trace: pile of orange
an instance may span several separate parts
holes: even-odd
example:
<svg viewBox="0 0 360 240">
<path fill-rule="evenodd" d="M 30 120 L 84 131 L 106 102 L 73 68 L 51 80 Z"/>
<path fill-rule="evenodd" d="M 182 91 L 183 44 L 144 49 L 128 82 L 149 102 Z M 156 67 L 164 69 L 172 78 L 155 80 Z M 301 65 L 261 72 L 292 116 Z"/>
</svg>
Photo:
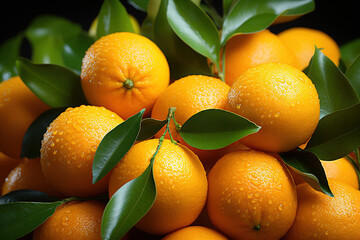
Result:
<svg viewBox="0 0 360 240">
<path fill-rule="evenodd" d="M 123 239 L 160 239 L 169 240 L 192 239 L 265 239 L 269 240 L 286 239 L 360 239 L 360 196 L 357 173 L 346 159 L 323 163 L 335 198 L 330 197 L 313 189 L 282 162 L 277 153 L 293 150 L 310 139 L 318 123 L 320 111 L 318 94 L 312 82 L 301 70 L 308 64 L 316 45 L 338 65 L 340 55 L 338 47 L 330 37 L 311 29 L 288 29 L 277 36 L 268 30 L 256 33 L 236 36 L 230 39 L 224 52 L 226 61 L 225 82 L 215 77 L 200 75 L 190 75 L 170 83 L 169 66 L 163 53 L 151 40 L 134 33 L 115 33 L 102 37 L 88 49 L 83 60 L 81 75 L 82 88 L 89 104 L 67 109 L 50 124 L 42 140 L 40 159 L 20 159 L 22 139 L 31 122 L 49 107 L 43 103 L 16 77 L 0 84 L 0 162 L 2 194 L 21 189 L 39 190 L 59 197 L 78 196 L 88 200 L 66 203 L 58 208 L 53 215 L 34 231 L 32 239 L 101 239 L 101 219 L 106 203 L 89 199 L 106 193 L 111 197 L 124 184 L 137 177 L 145 170 L 155 152 L 165 128 L 159 131 L 154 138 L 136 143 L 112 171 L 96 183 L 92 183 L 92 164 L 97 148 L 105 135 L 125 120 L 145 108 L 145 116 L 164 121 L 170 107 L 176 107 L 175 120 L 180 126 L 193 115 L 203 110 L 215 108 L 231 111 L 248 119 L 261 127 L 260 131 L 244 138 L 225 148 L 214 150 L 201 150 L 188 145 L 181 137 L 174 123 L 170 123 L 171 138 L 167 133 L 155 160 L 154 168 L 157 196 L 154 204 L 149 211 Z"/>
</svg>

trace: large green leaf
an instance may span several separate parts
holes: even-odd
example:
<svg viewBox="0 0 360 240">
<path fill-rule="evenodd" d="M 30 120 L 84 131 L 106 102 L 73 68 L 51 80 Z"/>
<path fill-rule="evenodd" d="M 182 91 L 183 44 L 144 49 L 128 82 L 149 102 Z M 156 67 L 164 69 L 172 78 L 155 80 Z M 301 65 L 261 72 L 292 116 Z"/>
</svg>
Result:
<svg viewBox="0 0 360 240">
<path fill-rule="evenodd" d="M 26 36 L 31 44 L 32 48 L 32 60 L 37 63 L 50 63 L 54 64 L 63 65 L 63 61 L 62 52 L 64 42 L 65 42 L 81 32 L 83 32 L 81 26 L 61 17 L 50 15 L 42 15 L 35 18 L 30 24 L 26 30 Z"/>
<path fill-rule="evenodd" d="M 322 160 L 334 160 L 345 156 L 360 146 L 360 105 L 359 103 L 346 109 L 336 111 L 322 118 L 306 147 L 305 150 L 309 151 L 317 155 Z"/>
<path fill-rule="evenodd" d="M 204 11 L 190 0 L 169 0 L 168 3 L 167 14 L 168 22 L 176 34 L 188 45 L 197 52 L 213 61 L 219 67 L 220 44 L 219 39 L 219 33 L 214 23 Z"/>
<path fill-rule="evenodd" d="M 43 101 L 50 106 L 55 108 L 59 107 L 78 106 L 76 105 L 86 104 L 86 100 L 82 91 L 80 76 L 68 69 L 59 65 L 49 64 L 36 64 L 24 58 L 19 58 L 16 64 L 19 75 L 23 82 Z"/>
<path fill-rule="evenodd" d="M 142 120 L 141 124 L 141 128 L 139 134 L 137 138 L 137 141 L 142 141 L 150 138 L 155 135 L 158 131 L 160 131 L 162 127 L 164 127 L 167 122 L 167 120 L 162 120 L 162 121 L 150 118 L 146 118 Z"/>
<path fill-rule="evenodd" d="M 322 166 L 320 161 L 317 156 L 311 153 L 306 151 L 297 150 L 295 151 L 283 153 L 280 153 L 282 160 L 289 166 L 298 174 L 303 177 L 304 180 L 308 183 L 315 189 L 333 197 L 334 196 L 330 189 L 325 172 Z"/>
<path fill-rule="evenodd" d="M 141 10 L 142 11 L 146 12 L 149 4 L 150 0 L 128 0 L 128 1 L 131 5 L 137 9 Z"/>
<path fill-rule="evenodd" d="M 197 113 L 188 119 L 182 126 L 180 130 L 180 134 L 184 141 L 190 145 L 196 148 L 208 150 L 222 148 L 248 135 L 259 131 L 260 127 L 246 119 L 234 113 L 228 111 L 217 109 L 208 109 Z"/>
<path fill-rule="evenodd" d="M 30 159 L 40 157 L 41 142 L 43 138 L 43 134 L 46 132 L 47 128 L 53 120 L 61 114 L 67 108 L 55 108 L 47 111 L 43 113 L 34 120 L 27 130 L 24 136 L 22 144 L 21 154 L 21 158 L 25 157 Z"/>
<path fill-rule="evenodd" d="M 315 48 L 315 52 L 313 56 L 309 66 L 307 70 L 307 74 L 314 84 L 317 90 L 319 96 L 320 104 L 320 119 L 324 117 L 329 114 L 342 109 L 347 108 L 359 102 L 357 94 L 346 77 L 334 63 L 317 48 Z"/>
<path fill-rule="evenodd" d="M 9 39 L 0 45 L 0 82 L 7 80 L 12 77 L 16 76 L 17 74 L 15 63 L 20 54 L 21 43 L 22 43 L 23 38 L 23 34 L 21 33 L 16 36 Z"/>
<path fill-rule="evenodd" d="M 101 235 L 103 240 L 120 239 L 146 214 L 153 204 L 156 198 L 156 187 L 153 172 L 154 156 L 149 165 L 141 175 L 122 186 L 110 199 L 104 211 L 102 219 L 101 230 Z"/>
<path fill-rule="evenodd" d="M 298 15 L 308 13 L 314 9 L 314 0 L 261 0 L 257 1 L 251 0 L 242 0 L 240 1 L 236 1 L 229 11 L 224 20 L 223 28 L 221 38 L 221 45 L 224 46 L 229 38 L 238 33 L 254 33 L 265 29 L 270 26 L 273 21 L 279 16 L 288 12 Z"/>
<path fill-rule="evenodd" d="M 354 60 L 360 56 L 360 38 L 357 38 L 345 44 L 340 47 L 341 57 L 341 59 L 344 63 L 346 67 L 348 67 L 352 64 Z"/>
<path fill-rule="evenodd" d="M 93 178 L 93 183 L 97 182 L 109 172 L 113 169 L 114 166 L 118 163 L 134 144 L 136 140 L 140 130 L 141 121 L 145 110 L 143 109 L 138 113 L 128 119 L 116 127 L 107 134 L 105 136 L 100 143 L 96 152 L 95 155 L 92 168 Z"/>
<path fill-rule="evenodd" d="M 350 83 L 360 98 L 360 56 L 358 56 L 349 67 L 345 75 L 348 79 L 350 82 Z"/>
<path fill-rule="evenodd" d="M 134 32 L 130 19 L 125 7 L 121 3 L 119 0 L 104 0 L 99 13 L 98 18 L 98 22 L 96 35 L 97 39 L 101 38 L 101 37 L 112 33 L 119 32 Z"/>
</svg>

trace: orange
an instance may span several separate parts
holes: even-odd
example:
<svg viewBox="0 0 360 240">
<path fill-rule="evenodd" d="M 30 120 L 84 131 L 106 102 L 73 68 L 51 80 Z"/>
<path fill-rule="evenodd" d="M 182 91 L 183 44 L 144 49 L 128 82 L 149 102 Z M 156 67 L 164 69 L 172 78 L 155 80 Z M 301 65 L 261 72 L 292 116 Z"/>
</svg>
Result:
<svg viewBox="0 0 360 240">
<path fill-rule="evenodd" d="M 301 71 L 289 65 L 280 63 L 267 63 L 252 68 L 243 73 L 231 87 L 228 96 L 227 105 L 227 109 L 240 115 L 254 122 L 262 128 L 258 132 L 242 138 L 242 142 L 249 147 L 271 152 L 285 152 L 294 149 L 308 140 L 313 133 L 319 121 L 320 107 L 318 95 L 315 87 L 309 78 Z"/>
<path fill-rule="evenodd" d="M 1 152 L 0 153 L 0 187 L 2 186 L 6 178 L 12 169 L 17 166 L 20 162 L 20 159 L 15 159 L 8 156 L 7 156 Z"/>
<path fill-rule="evenodd" d="M 227 96 L 230 87 L 220 80 L 220 79 L 202 75 L 191 75 L 175 81 L 162 93 L 156 102 L 152 111 L 151 117 L 157 119 L 162 120 L 166 119 L 170 107 L 176 107 L 175 116 L 176 121 L 181 125 L 193 115 L 203 110 L 214 108 L 217 109 L 225 109 Z M 207 162 L 210 157 L 218 154 L 218 151 L 206 151 L 193 148 L 186 144 L 181 138 L 177 131 L 173 122 L 170 122 L 170 130 L 174 139 L 185 145 L 195 152 L 203 162 Z M 159 137 L 163 134 L 165 127 L 154 136 Z"/>
<path fill-rule="evenodd" d="M 218 232 L 212 229 L 206 227 L 200 226 L 190 226 L 178 230 L 169 234 L 163 238 L 161 239 L 164 240 L 183 240 L 187 239 L 196 240 L 229 240 L 225 236 Z"/>
<path fill-rule="evenodd" d="M 210 219 L 214 226 L 232 239 L 240 239 L 249 240 L 256 239 L 278 240 L 286 233 L 291 226 L 295 218 L 297 205 L 296 189 L 291 176 L 286 167 L 279 162 L 276 158 L 270 155 L 259 151 L 252 150 L 230 152 L 218 160 L 208 175 L 209 188 L 207 202 L 207 212 Z"/>
<path fill-rule="evenodd" d="M 166 234 L 178 229 L 192 224 L 199 215 L 205 204 L 207 193 L 207 183 L 206 174 L 202 165 L 199 159 L 194 153 L 184 146 L 172 143 L 169 139 L 165 139 L 155 159 L 154 168 L 154 175 L 157 191 L 156 199 L 154 204 L 147 214 L 135 226 L 145 232 L 152 234 Z M 159 142 L 157 138 L 136 143 L 116 166 L 111 173 L 109 184 L 109 195 L 110 197 L 122 186 L 139 175 L 147 168 Z"/>
<path fill-rule="evenodd" d="M 225 80 L 227 84 L 231 86 L 235 81 L 245 70 L 263 63 L 276 62 L 284 63 L 298 67 L 298 63 L 290 49 L 281 41 L 277 35 L 272 33 L 268 29 L 260 32 L 251 34 L 245 34 L 235 35 L 234 37 L 230 38 L 225 47 Z"/>
<path fill-rule="evenodd" d="M 357 173 L 354 167 L 349 160 L 345 157 L 332 161 L 321 161 L 321 163 L 324 169 L 327 178 L 330 178 L 340 180 L 348 184 L 356 189 L 359 189 L 359 183 Z M 294 180 L 296 184 L 300 184 L 305 182 L 300 175 L 292 171 L 292 173 Z"/>
<path fill-rule="evenodd" d="M 39 158 L 34 159 L 25 159 L 22 161 L 14 168 L 12 170 L 7 177 L 2 187 L 2 196 L 10 192 L 17 190 L 25 190 L 23 189 L 41 191 L 53 196 L 62 196 L 52 188 L 48 183 L 43 175 L 41 167 Z"/>
<path fill-rule="evenodd" d="M 92 200 L 93 201 L 69 202 L 58 207 L 52 216 L 51 216 L 41 225 L 34 231 L 33 238 L 35 240 L 61 240 L 66 239 L 89 240 L 101 240 L 101 221 L 105 205 L 103 202 Z"/>
<path fill-rule="evenodd" d="M 315 46 L 318 48 L 337 65 L 339 64 L 340 54 L 339 46 L 337 44 L 328 34 L 319 30 L 309 28 L 301 27 L 294 27 L 283 31 L 278 34 L 279 38 L 289 47 L 294 54 L 300 65 L 300 69 L 304 69 L 308 66 L 309 62 L 315 51 Z"/>
<path fill-rule="evenodd" d="M 109 176 L 109 174 L 96 183 L 92 185 L 92 166 L 95 153 L 100 142 L 107 133 L 123 121 L 118 115 L 102 107 L 90 106 L 83 105 L 75 108 L 69 108 L 58 116 L 50 125 L 47 130 L 42 141 L 41 150 L 41 164 L 45 177 L 54 188 L 61 193 L 67 196 L 77 196 L 84 197 L 98 195 L 106 192 Z"/>
<path fill-rule="evenodd" d="M 169 67 L 164 55 L 158 47 L 150 40 L 140 35 L 126 32 L 114 33 L 103 37 L 96 41 L 87 51 L 83 59 L 81 73 L 81 82 L 84 93 L 88 101 L 92 105 L 103 106 L 116 113 L 121 117 L 126 119 L 135 114 L 146 107 L 145 115 L 150 113 L 155 102 L 161 93 L 166 89 L 169 84 Z"/>
<path fill-rule="evenodd" d="M 344 182 L 333 179 L 329 179 L 329 185 L 335 197 L 331 197 L 321 192 L 315 190 L 306 183 L 301 184 L 297 186 L 298 200 L 298 207 L 296 217 L 294 223 L 284 238 L 286 240 L 298 240 L 303 239 L 310 240 L 314 239 L 323 240 L 356 240 L 360 239 L 360 210 L 360 192 Z"/>
<path fill-rule="evenodd" d="M 31 124 L 40 114 L 49 109 L 49 107 L 43 102 L 23 83 L 21 79 L 17 76 L 0 83 L 0 114 L 1 118 L 0 131 L 0 151 L 9 156 L 15 158 L 20 158 L 22 142 L 25 134 L 28 128 Z"/>
</svg>

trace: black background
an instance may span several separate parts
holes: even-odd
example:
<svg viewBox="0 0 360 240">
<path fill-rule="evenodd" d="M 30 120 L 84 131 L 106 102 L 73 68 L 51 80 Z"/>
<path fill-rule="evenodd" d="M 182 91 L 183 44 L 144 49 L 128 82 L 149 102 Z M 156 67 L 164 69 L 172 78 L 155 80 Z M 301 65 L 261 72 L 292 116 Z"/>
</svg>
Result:
<svg viewBox="0 0 360 240">
<path fill-rule="evenodd" d="M 30 21 L 39 14 L 53 14 L 67 18 L 72 21 L 81 24 L 86 31 L 89 28 L 92 21 L 97 15 L 103 1 L 99 0 L 94 1 L 90 0 L 86 1 L 82 0 L 44 1 L 13 1 L 7 0 L 6 2 L 2 1 L 0 18 L 0 43 L 9 38 L 26 29 Z M 316 6 L 315 11 L 289 23 L 277 25 L 270 28 L 272 32 L 277 33 L 282 30 L 290 27 L 299 26 L 309 27 L 321 30 L 325 32 L 329 35 L 340 45 L 360 37 L 360 9 L 356 0 L 331 1 L 327 0 L 315 0 Z M 144 14 L 129 5 L 126 0 L 120 0 L 126 7 L 129 13 L 137 17 L 140 21 L 144 18 Z M 215 1 L 217 4 L 221 5 L 221 0 Z"/>
</svg>

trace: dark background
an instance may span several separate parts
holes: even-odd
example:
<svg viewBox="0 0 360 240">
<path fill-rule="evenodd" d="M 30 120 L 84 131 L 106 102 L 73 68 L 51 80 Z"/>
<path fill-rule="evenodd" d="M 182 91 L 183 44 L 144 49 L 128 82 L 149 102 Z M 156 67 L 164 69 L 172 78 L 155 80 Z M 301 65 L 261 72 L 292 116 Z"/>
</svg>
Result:
<svg viewBox="0 0 360 240">
<path fill-rule="evenodd" d="M 26 29 L 30 21 L 39 14 L 55 14 L 66 18 L 82 25 L 83 29 L 88 29 L 92 21 L 97 15 L 103 0 L 93 0 L 74 0 L 70 1 L 66 0 L 60 1 L 16 1 L 8 0 L 2 2 L 0 9 L 2 10 L 0 16 L 0 43 L 9 38 Z M 297 26 L 309 27 L 321 30 L 328 34 L 340 45 L 356 38 L 360 37 L 360 8 L 356 5 L 357 1 L 353 0 L 332 1 L 320 0 L 315 0 L 316 6 L 315 11 L 289 23 L 277 25 L 269 28 L 275 33 L 287 28 Z M 126 0 L 120 0 L 126 7 L 129 13 L 136 16 L 141 20 L 145 15 L 129 5 Z M 220 0 L 214 2 L 221 4 Z"/>
</svg>

